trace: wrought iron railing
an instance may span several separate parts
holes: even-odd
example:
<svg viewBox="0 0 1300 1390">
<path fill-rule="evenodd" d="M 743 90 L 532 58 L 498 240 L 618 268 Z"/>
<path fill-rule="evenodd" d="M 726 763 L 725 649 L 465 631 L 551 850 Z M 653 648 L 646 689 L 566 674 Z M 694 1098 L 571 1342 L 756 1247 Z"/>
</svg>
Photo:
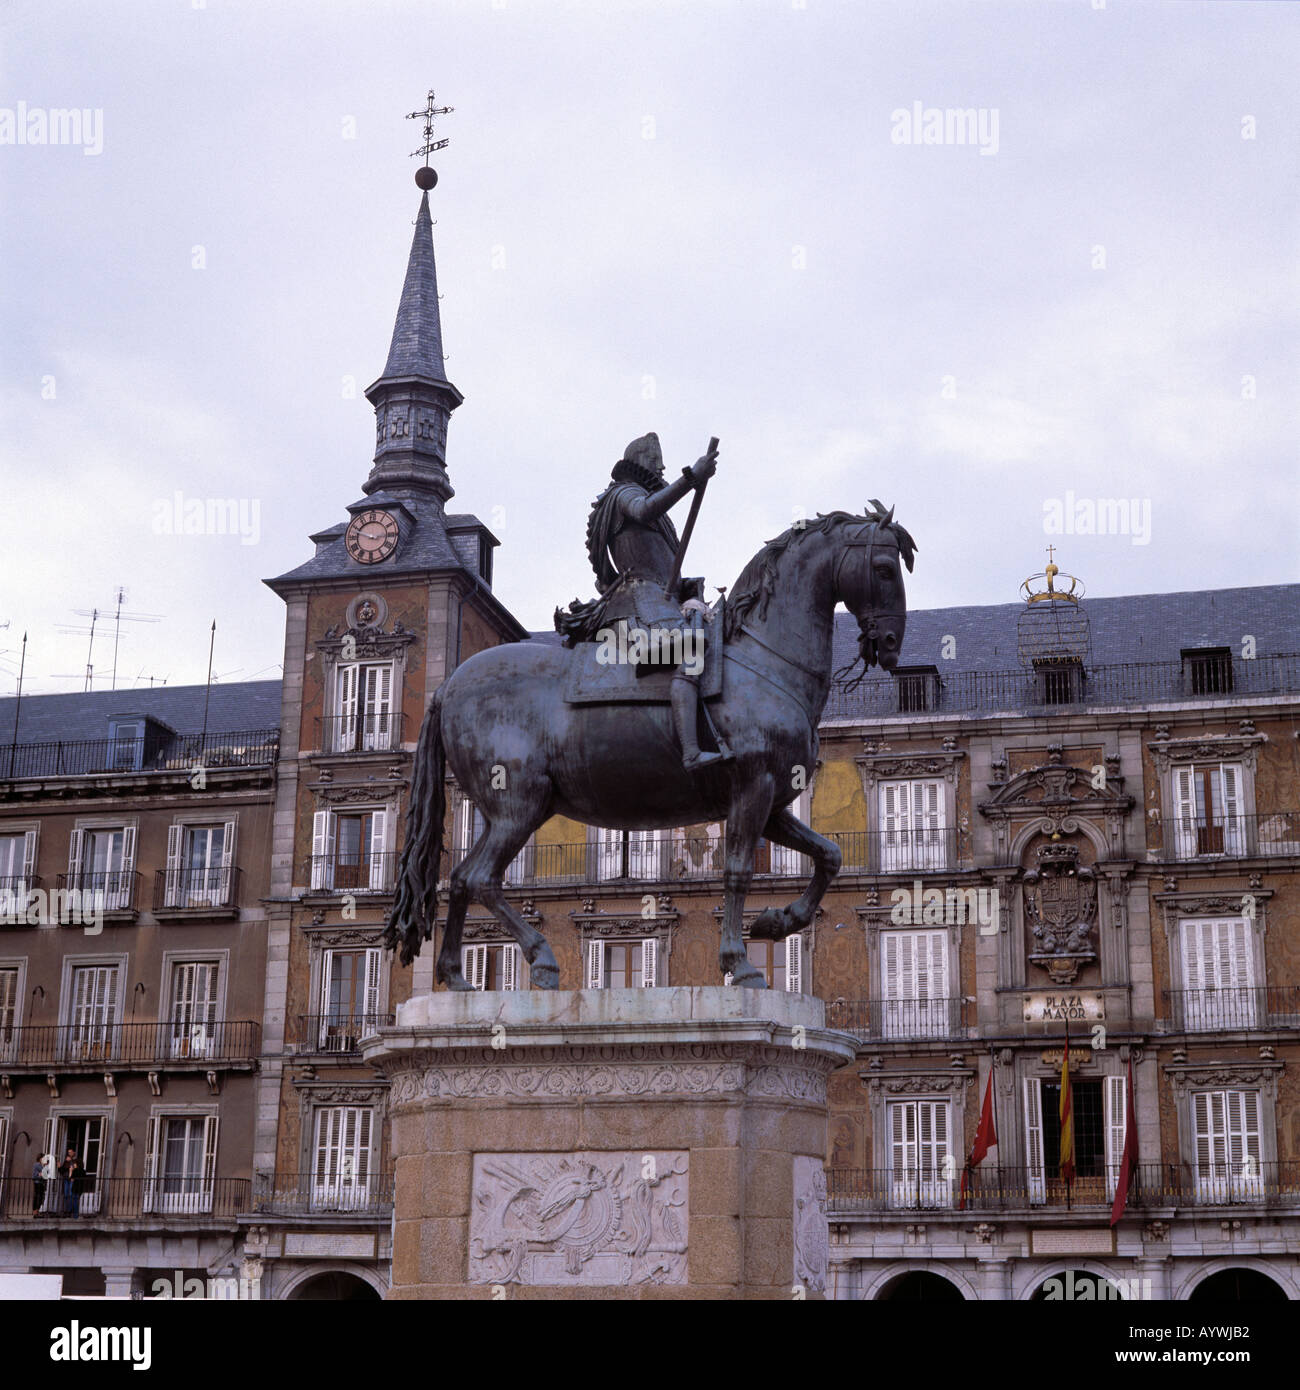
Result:
<svg viewBox="0 0 1300 1390">
<path fill-rule="evenodd" d="M 1300 1029 L 1300 986 L 1242 986 L 1193 990 L 1162 991 L 1164 1006 L 1163 1025 L 1167 1031 L 1190 1032 L 1232 1031 L 1255 1029 Z"/>
<path fill-rule="evenodd" d="M 1049 1167 L 999 1167 L 985 1162 L 970 1170 L 963 1195 L 960 1167 L 955 1164 L 889 1169 L 827 1168 L 829 1211 L 839 1214 L 897 1210 L 1054 1210 L 1110 1207 L 1119 1170 L 1098 1165 L 1093 1173 L 1081 1172 L 1069 1186 Z M 1300 1160 L 1265 1162 L 1249 1159 L 1234 1164 L 1220 1163 L 1200 1170 L 1181 1164 L 1141 1164 L 1130 1183 L 1126 1204 L 1129 1209 L 1188 1206 L 1300 1207 Z"/>
<path fill-rule="evenodd" d="M 508 867 L 503 880 L 508 885 L 678 881 L 721 877 L 726 857 L 725 835 L 713 826 L 668 831 L 634 832 L 597 842 L 529 844 Z M 915 830 L 823 832 L 841 847 L 843 872 L 900 873 L 933 873 L 955 868 L 959 862 L 962 835 L 955 829 L 940 828 Z M 755 852 L 754 869 L 758 878 L 808 877 L 813 869 L 808 856 L 764 840 Z M 468 848 L 456 844 L 449 858 L 452 866 L 464 858 Z"/>
<path fill-rule="evenodd" d="M 327 1054 L 355 1055 L 359 1053 L 360 1039 L 375 1032 L 382 1026 L 390 1026 L 395 1022 L 393 1013 L 327 1013 L 322 1015 L 298 1015 L 291 1039 L 303 1050 Z"/>
<path fill-rule="evenodd" d="M 826 1027 L 853 1034 L 860 1039 L 885 1040 L 921 1040 L 927 1038 L 949 1038 L 961 1035 L 967 1026 L 969 1001 L 963 996 L 932 999 L 878 999 L 856 1000 L 837 999 L 826 1002 Z"/>
<path fill-rule="evenodd" d="M 202 910 L 234 907 L 238 904 L 241 872 L 237 865 L 221 868 L 157 870 L 155 876 L 153 906 L 154 912 Z"/>
<path fill-rule="evenodd" d="M 337 853 L 333 855 L 311 856 L 304 867 L 310 892 L 335 894 L 386 893 L 392 891 L 399 856 L 396 851 L 359 854 Z"/>
<path fill-rule="evenodd" d="M 390 751 L 400 748 L 404 737 L 404 713 L 390 712 L 316 717 L 317 751 L 327 754 L 357 753 Z"/>
<path fill-rule="evenodd" d="M 17 779 L 137 772 L 190 771 L 200 766 L 209 769 L 273 764 L 278 753 L 279 729 L 168 735 L 153 733 L 134 738 L 114 738 L 0 745 L 0 778 Z"/>
<path fill-rule="evenodd" d="M 1166 858 L 1178 860 L 1209 858 L 1300 856 L 1300 812 L 1287 810 L 1248 815 L 1209 814 L 1190 817 L 1165 817 L 1163 821 L 1163 849 Z"/>
<path fill-rule="evenodd" d="M 1179 661 L 1099 665 L 1084 669 L 1074 705 L 1088 707 L 1294 694 L 1300 689 L 1300 653 L 1284 653 L 1247 660 L 1234 657 L 1229 680 L 1207 681 L 1198 665 Z M 939 713 L 1018 712 L 1030 709 L 1061 709 L 1060 691 L 1033 671 L 1013 670 L 944 674 L 940 663 L 939 682 L 929 695 L 929 709 Z M 845 682 L 833 683 L 823 716 L 827 719 L 885 717 L 911 713 L 912 682 L 897 683 L 892 676 L 872 676 L 850 689 Z"/>
<path fill-rule="evenodd" d="M 251 1180 L 236 1178 L 205 1178 L 197 1174 L 167 1175 L 150 1178 L 121 1178 L 90 1175 L 80 1179 L 74 1202 L 57 1173 L 51 1181 L 39 1183 L 29 1176 L 11 1176 L 0 1185 L 0 1215 L 6 1220 L 60 1219 L 66 1221 L 127 1221 L 139 1219 L 231 1220 L 249 1205 Z"/>
<path fill-rule="evenodd" d="M 132 911 L 136 909 L 140 872 L 117 870 L 91 871 L 83 870 L 75 873 L 64 873 L 57 876 L 57 888 L 60 894 L 76 894 L 75 898 L 64 898 L 63 905 L 68 911 L 62 911 L 59 904 L 51 904 L 53 917 L 59 922 L 81 922 L 87 914 L 106 912 Z"/>
<path fill-rule="evenodd" d="M 350 1218 L 371 1216 L 387 1220 L 392 1211 L 394 1181 L 393 1174 L 350 1173 L 337 1170 L 332 1172 L 310 1173 L 278 1173 L 260 1177 L 254 1180 L 250 1211 L 255 1214 L 279 1216 L 312 1216 Z"/>
<path fill-rule="evenodd" d="M 210 1021 L 184 1017 L 173 1021 L 120 1023 L 93 1021 L 64 1025 L 28 1025 L 0 1028 L 0 1061 L 8 1065 L 58 1066 L 137 1065 L 159 1066 L 169 1063 L 211 1065 L 254 1061 L 260 1054 L 261 1024 L 253 1020 Z"/>
<path fill-rule="evenodd" d="M 34 875 L 0 876 L 0 927 L 10 926 L 38 925 L 39 908 L 34 912 L 27 896 L 41 888 L 42 877 Z"/>
</svg>

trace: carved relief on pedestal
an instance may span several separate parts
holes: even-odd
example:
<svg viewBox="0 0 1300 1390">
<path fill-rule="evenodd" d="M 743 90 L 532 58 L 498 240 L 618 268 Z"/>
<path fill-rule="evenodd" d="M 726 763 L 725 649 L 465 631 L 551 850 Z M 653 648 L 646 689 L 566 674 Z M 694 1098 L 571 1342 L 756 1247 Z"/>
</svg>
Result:
<svg viewBox="0 0 1300 1390">
<path fill-rule="evenodd" d="M 517 1283 L 535 1286 L 674 1284 L 687 1282 L 688 1155 L 682 1151 L 647 1153 L 637 1151 L 558 1154 L 477 1154 L 474 1158 L 469 1250 L 469 1282 L 473 1284 Z"/>
<path fill-rule="evenodd" d="M 827 1215 L 827 1185 L 824 1165 L 816 1158 L 797 1155 L 793 1159 L 793 1282 L 810 1292 L 822 1292 L 825 1288 L 829 1251 L 829 1233 Z"/>
</svg>

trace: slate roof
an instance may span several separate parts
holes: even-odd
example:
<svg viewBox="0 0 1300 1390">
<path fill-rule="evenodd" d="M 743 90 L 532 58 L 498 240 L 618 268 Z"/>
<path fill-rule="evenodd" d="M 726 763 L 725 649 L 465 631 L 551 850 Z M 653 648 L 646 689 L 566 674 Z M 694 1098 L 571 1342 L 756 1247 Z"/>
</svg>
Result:
<svg viewBox="0 0 1300 1390">
<path fill-rule="evenodd" d="M 1092 666 L 1179 661 L 1182 649 L 1224 645 L 1239 653 L 1243 635 L 1254 635 L 1260 656 L 1300 651 L 1300 583 L 1084 599 L 1081 605 L 1090 622 Z M 964 606 L 908 612 L 901 662 L 905 666 L 935 665 L 948 674 L 1018 670 L 1017 627 L 1024 603 L 984 606 Z M 852 615 L 837 614 L 834 662 L 837 668 L 855 656 L 859 631 Z M 941 647 L 946 636 L 956 637 L 955 660 L 941 660 Z"/>
<path fill-rule="evenodd" d="M 1092 627 L 1094 665 L 1178 662 L 1182 648 L 1225 645 L 1239 653 L 1242 635 L 1254 635 L 1261 658 L 1300 650 L 1300 584 L 1085 599 Z M 197 733 L 203 726 L 204 685 L 28 696 L 22 700 L 17 742 L 32 743 L 106 738 L 109 718 L 132 713 L 150 715 L 181 733 Z M 909 613 L 902 665 L 939 667 L 946 682 L 955 676 L 1017 670 L 1016 623 L 1022 604 L 923 609 Z M 210 732 L 226 732 L 279 728 L 281 682 L 268 680 L 213 685 L 208 722 Z M 838 668 L 856 656 L 857 626 L 850 614 L 837 616 L 835 661 Z M 12 739 L 14 698 L 0 699 L 0 741 Z M 940 644 L 947 635 L 956 637 L 956 660 L 940 659 Z M 531 633 L 531 639 L 551 646 L 561 640 L 553 630 Z"/>
<path fill-rule="evenodd" d="M 22 744 L 105 739 L 109 734 L 109 720 L 121 715 L 138 714 L 152 717 L 180 733 L 199 733 L 203 727 L 205 685 L 193 685 L 33 695 L 22 698 L 16 742 Z M 281 681 L 267 680 L 212 685 L 208 717 L 208 731 L 218 733 L 279 729 L 281 713 Z M 0 734 L 6 744 L 13 739 L 15 697 L 0 699 Z"/>
<path fill-rule="evenodd" d="M 468 513 L 445 518 L 437 500 L 417 489 L 393 489 L 390 495 L 398 497 L 415 520 L 404 527 L 402 539 L 395 554 L 382 565 L 383 577 L 411 571 L 461 570 L 470 573 L 447 535 L 448 524 L 459 530 L 471 525 L 484 525 Z M 314 532 L 312 538 L 322 545 L 317 554 L 300 566 L 267 582 L 273 589 L 282 584 L 306 580 L 344 576 L 356 578 L 359 582 L 366 576 L 375 577 L 376 568 L 359 563 L 348 554 L 344 541 L 346 522 Z M 366 505 L 380 505 L 373 499 L 366 499 Z"/>
</svg>

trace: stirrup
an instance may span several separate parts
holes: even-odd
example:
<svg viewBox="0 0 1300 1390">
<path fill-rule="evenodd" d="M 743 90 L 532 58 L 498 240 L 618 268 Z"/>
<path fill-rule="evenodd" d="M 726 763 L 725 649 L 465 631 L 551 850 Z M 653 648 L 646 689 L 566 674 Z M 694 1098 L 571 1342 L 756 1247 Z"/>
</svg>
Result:
<svg viewBox="0 0 1300 1390">
<path fill-rule="evenodd" d="M 683 768 L 688 771 L 693 771 L 727 761 L 731 755 L 719 752 L 707 751 L 698 751 L 693 754 L 683 756 Z"/>
</svg>

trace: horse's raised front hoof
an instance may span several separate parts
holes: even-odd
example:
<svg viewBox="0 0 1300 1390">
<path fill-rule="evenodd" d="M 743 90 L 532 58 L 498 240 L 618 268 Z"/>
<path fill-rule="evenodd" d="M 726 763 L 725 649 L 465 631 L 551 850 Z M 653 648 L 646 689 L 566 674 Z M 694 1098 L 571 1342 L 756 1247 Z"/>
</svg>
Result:
<svg viewBox="0 0 1300 1390">
<path fill-rule="evenodd" d="M 732 974 L 731 986 L 754 989 L 767 989 L 767 983 L 765 975 L 759 970 L 751 965 Z"/>
<path fill-rule="evenodd" d="M 759 914 L 750 927 L 749 934 L 751 939 L 773 940 L 780 941 L 800 929 L 788 908 L 779 908 L 769 907 Z"/>
<path fill-rule="evenodd" d="M 439 966 L 437 973 L 438 980 L 446 985 L 450 991 L 473 991 L 474 987 L 466 978 L 458 965 L 449 969 Z"/>
<path fill-rule="evenodd" d="M 559 988 L 559 975 L 558 966 L 552 961 L 551 963 L 533 963 L 530 968 L 530 978 L 533 988 L 555 990 Z"/>
</svg>

